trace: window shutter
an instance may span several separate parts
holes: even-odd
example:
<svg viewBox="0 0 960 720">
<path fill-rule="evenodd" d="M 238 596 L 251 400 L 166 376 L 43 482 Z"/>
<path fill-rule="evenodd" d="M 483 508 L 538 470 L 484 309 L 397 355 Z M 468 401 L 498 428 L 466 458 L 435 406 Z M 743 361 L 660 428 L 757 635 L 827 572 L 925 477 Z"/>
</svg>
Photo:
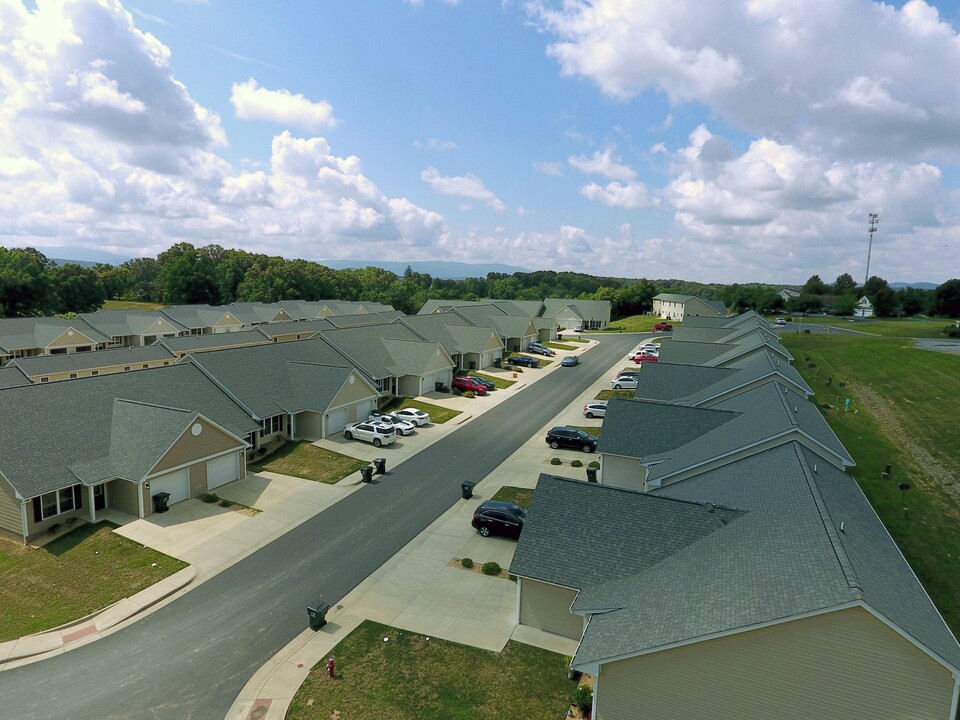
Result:
<svg viewBox="0 0 960 720">
<path fill-rule="evenodd" d="M 33 504 L 34 522 L 40 522 L 42 519 L 41 498 L 39 496 L 33 498 L 32 502 Z"/>
</svg>

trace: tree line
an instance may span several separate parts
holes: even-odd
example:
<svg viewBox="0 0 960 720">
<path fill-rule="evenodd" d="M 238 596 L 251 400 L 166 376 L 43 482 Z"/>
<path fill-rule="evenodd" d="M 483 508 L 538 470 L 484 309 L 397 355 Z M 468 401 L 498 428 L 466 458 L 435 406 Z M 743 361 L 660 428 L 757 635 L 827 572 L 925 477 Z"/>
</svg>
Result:
<svg viewBox="0 0 960 720">
<path fill-rule="evenodd" d="M 430 299 L 471 300 L 494 298 L 509 300 L 540 300 L 551 297 L 609 300 L 614 320 L 651 311 L 654 295 L 665 292 L 722 300 L 733 313 L 752 309 L 763 313 L 789 311 L 820 312 L 826 309 L 841 315 L 852 314 L 859 296 L 868 295 L 878 316 L 926 314 L 960 316 L 960 280 L 951 280 L 932 291 L 905 288 L 894 291 L 882 278 L 872 277 L 862 289 L 846 272 L 829 286 L 814 274 L 800 290 L 800 296 L 784 300 L 777 286 L 766 284 L 705 284 L 674 279 L 658 280 L 599 277 L 582 273 L 550 271 L 489 273 L 484 278 L 442 279 L 408 269 L 401 275 L 376 267 L 333 269 L 316 262 L 267 255 L 209 245 L 197 248 L 188 243 L 178 243 L 153 258 L 134 258 L 119 265 L 99 264 L 89 267 L 70 263 L 56 264 L 34 248 L 14 249 L 0 248 L 0 317 L 53 315 L 96 311 L 107 299 L 158 303 L 167 305 L 198 304 L 220 305 L 235 302 L 273 302 L 290 299 L 315 300 L 376 301 L 413 315 Z"/>
</svg>

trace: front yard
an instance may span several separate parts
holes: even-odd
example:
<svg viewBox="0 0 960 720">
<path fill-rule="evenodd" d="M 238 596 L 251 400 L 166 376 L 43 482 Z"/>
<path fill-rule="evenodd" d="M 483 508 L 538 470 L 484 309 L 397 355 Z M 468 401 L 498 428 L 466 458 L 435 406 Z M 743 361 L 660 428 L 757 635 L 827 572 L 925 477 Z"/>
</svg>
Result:
<svg viewBox="0 0 960 720">
<path fill-rule="evenodd" d="M 405 408 L 413 408 L 421 410 L 429 414 L 431 419 L 431 423 L 438 424 L 443 424 L 463 413 L 462 411 L 450 409 L 437 405 L 408 398 L 398 398 L 390 402 L 383 410 L 385 412 L 391 412 Z"/>
<path fill-rule="evenodd" d="M 138 592 L 186 567 L 186 563 L 154 551 L 114 533 L 112 524 L 102 522 L 95 525 L 84 524 L 39 549 L 0 540 L 0 642 L 47 630 L 84 617 Z"/>
<path fill-rule="evenodd" d="M 333 484 L 370 464 L 369 460 L 360 460 L 314 446 L 308 442 L 290 442 L 262 463 L 248 465 L 249 472 L 267 471 L 329 484 Z"/>
<path fill-rule="evenodd" d="M 577 683 L 566 678 L 568 657 L 512 641 L 499 654 L 401 630 L 366 620 L 336 646 L 333 652 L 336 664 L 336 678 L 328 678 L 325 668 L 326 657 L 315 666 L 294 697 L 287 715 L 288 720 L 326 720 L 333 718 L 356 720 L 436 720 L 452 718 L 522 718 L 526 720 L 553 720 L 564 717 Z"/>
</svg>

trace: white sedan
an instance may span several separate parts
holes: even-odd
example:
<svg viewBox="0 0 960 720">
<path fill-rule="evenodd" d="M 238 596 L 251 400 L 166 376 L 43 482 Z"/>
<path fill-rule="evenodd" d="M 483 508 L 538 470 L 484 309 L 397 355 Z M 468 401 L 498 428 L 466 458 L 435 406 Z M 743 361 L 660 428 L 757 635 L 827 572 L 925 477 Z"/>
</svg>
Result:
<svg viewBox="0 0 960 720">
<path fill-rule="evenodd" d="M 413 422 L 397 417 L 391 413 L 373 413 L 367 420 L 374 422 L 378 421 L 393 426 L 397 434 L 401 436 L 413 434 L 416 430 L 416 426 Z"/>
<path fill-rule="evenodd" d="M 638 378 L 635 376 L 621 376 L 612 380 L 611 383 L 614 390 L 627 389 L 636 389 L 638 386 Z"/>
<path fill-rule="evenodd" d="M 411 422 L 418 426 L 422 426 L 430 423 L 430 415 L 424 411 L 416 408 L 409 407 L 397 410 L 392 413 L 395 417 Z"/>
</svg>

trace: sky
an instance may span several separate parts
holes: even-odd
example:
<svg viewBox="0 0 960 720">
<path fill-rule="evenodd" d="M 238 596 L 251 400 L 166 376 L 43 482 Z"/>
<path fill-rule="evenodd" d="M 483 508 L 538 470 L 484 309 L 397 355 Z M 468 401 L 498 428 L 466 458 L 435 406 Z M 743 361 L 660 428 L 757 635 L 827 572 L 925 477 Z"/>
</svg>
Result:
<svg viewBox="0 0 960 720">
<path fill-rule="evenodd" d="M 878 213 L 869 272 L 893 282 L 942 282 L 960 274 L 960 1 L 883 3 L 864 0 L 699 0 L 282 0 L 0 0 L 0 247 L 36 247 L 52 258 L 79 248 L 127 257 L 154 256 L 175 243 L 208 244 L 307 260 L 458 261 L 634 278 L 676 278 L 705 282 L 801 283 L 815 273 L 830 283 L 842 272 L 864 280 L 869 240 L 868 215 Z"/>
</svg>

